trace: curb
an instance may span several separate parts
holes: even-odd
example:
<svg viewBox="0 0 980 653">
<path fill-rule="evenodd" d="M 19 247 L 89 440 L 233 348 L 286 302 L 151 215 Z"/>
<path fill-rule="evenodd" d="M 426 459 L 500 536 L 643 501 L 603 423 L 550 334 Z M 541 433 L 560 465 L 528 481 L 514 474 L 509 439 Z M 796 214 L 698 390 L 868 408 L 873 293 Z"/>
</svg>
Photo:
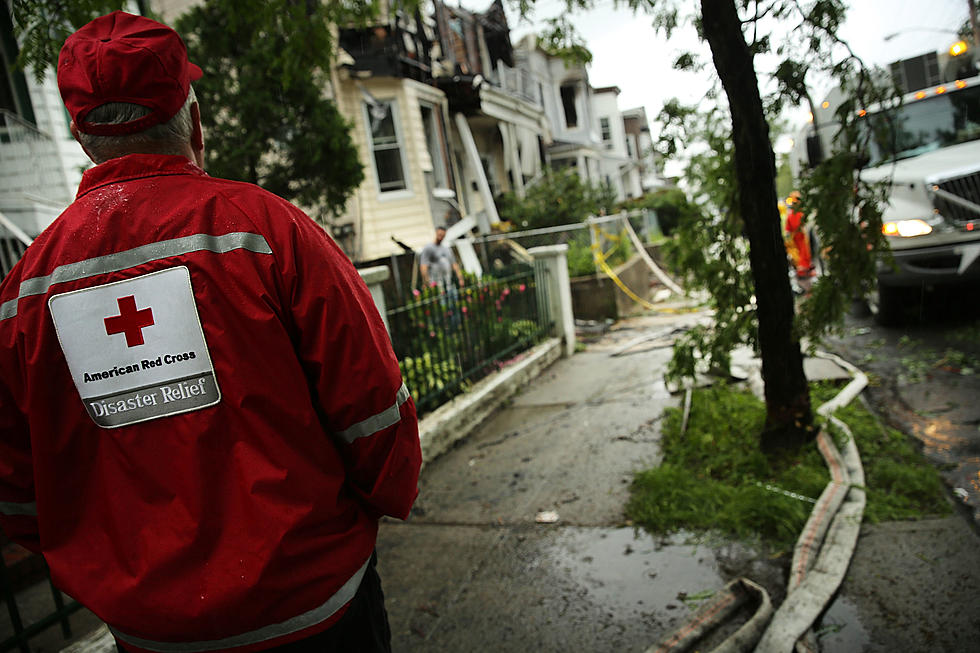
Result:
<svg viewBox="0 0 980 653">
<path fill-rule="evenodd" d="M 562 341 L 558 338 L 551 338 L 521 355 L 518 361 L 476 383 L 470 391 L 453 399 L 419 421 L 419 434 L 422 451 L 423 465 L 433 460 L 450 449 L 456 442 L 468 436 L 497 408 L 513 395 L 524 385 L 561 357 L 562 351 Z"/>
</svg>

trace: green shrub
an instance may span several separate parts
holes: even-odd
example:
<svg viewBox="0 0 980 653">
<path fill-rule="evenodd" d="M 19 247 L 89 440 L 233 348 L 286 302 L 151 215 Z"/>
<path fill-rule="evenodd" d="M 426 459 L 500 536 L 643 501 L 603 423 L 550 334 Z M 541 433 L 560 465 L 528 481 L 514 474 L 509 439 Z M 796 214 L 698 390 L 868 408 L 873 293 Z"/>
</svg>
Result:
<svg viewBox="0 0 980 653">
<path fill-rule="evenodd" d="M 699 221 L 702 215 L 700 209 L 690 201 L 683 190 L 676 188 L 667 188 L 650 193 L 640 198 L 628 200 L 620 204 L 617 209 L 631 210 L 636 209 L 645 209 L 654 211 L 657 215 L 658 224 L 665 236 L 671 235 L 682 219 Z"/>
<path fill-rule="evenodd" d="M 616 198 L 609 185 L 591 186 L 583 183 L 574 169 L 547 170 L 542 180 L 528 189 L 523 200 L 512 193 L 505 193 L 498 204 L 498 212 L 502 220 L 510 221 L 516 229 L 522 230 L 578 223 L 583 221 L 590 215 L 597 215 L 612 210 Z"/>
</svg>

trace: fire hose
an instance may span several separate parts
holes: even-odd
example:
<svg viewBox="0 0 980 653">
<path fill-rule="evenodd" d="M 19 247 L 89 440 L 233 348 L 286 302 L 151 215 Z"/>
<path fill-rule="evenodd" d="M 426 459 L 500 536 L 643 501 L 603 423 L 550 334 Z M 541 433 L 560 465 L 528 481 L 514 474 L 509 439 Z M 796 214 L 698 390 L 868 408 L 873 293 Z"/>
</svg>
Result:
<svg viewBox="0 0 980 653">
<path fill-rule="evenodd" d="M 864 476 L 859 454 L 852 435 L 846 424 L 833 416 L 834 411 L 852 401 L 867 385 L 868 379 L 860 370 L 837 356 L 820 352 L 817 356 L 831 360 L 851 373 L 853 380 L 834 398 L 816 410 L 845 435 L 843 453 L 839 452 L 833 440 L 822 428 L 816 442 L 830 470 L 831 479 L 815 505 L 795 545 L 785 600 L 774 613 L 766 589 L 745 578 L 733 580 L 708 603 L 700 608 L 688 623 L 650 649 L 646 653 L 679 653 L 690 649 L 706 634 L 727 620 L 754 595 L 758 597 L 759 606 L 753 616 L 740 628 L 714 649 L 714 653 L 753 651 L 760 653 L 806 653 L 818 650 L 812 626 L 839 588 L 855 549 L 865 505 Z"/>
</svg>

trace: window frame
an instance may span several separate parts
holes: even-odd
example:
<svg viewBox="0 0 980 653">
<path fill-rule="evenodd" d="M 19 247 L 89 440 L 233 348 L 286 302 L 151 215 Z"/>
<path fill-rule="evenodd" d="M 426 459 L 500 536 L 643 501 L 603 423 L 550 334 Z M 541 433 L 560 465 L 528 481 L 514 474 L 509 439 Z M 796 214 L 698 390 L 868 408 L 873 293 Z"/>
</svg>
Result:
<svg viewBox="0 0 980 653">
<path fill-rule="evenodd" d="M 452 188 L 446 139 L 441 113 L 441 108 L 435 103 L 425 100 L 420 100 L 419 105 L 420 116 L 427 149 L 433 166 L 432 175 L 433 182 L 437 187 Z M 435 145 L 438 151 L 433 153 L 430 145 Z M 435 143 L 431 142 L 430 136 L 434 137 Z M 425 111 L 430 112 L 427 119 Z"/>
<path fill-rule="evenodd" d="M 607 116 L 602 116 L 599 118 L 600 134 L 600 139 L 607 149 L 613 149 L 613 139 L 611 123 L 611 119 Z"/>
<path fill-rule="evenodd" d="M 384 147 L 379 147 L 375 142 L 375 138 L 370 111 L 370 103 L 366 101 L 362 102 L 362 112 L 365 123 L 367 139 L 367 144 L 370 149 L 371 166 L 374 173 L 375 188 L 380 199 L 396 199 L 413 195 L 406 152 L 407 146 L 401 124 L 398 99 L 394 98 L 379 98 L 378 103 L 388 106 L 388 114 L 391 119 L 394 133 L 394 143 Z M 378 167 L 378 162 L 376 154 L 379 151 L 389 151 L 397 148 L 401 169 L 401 177 L 403 186 L 399 188 L 383 189 Z"/>
</svg>

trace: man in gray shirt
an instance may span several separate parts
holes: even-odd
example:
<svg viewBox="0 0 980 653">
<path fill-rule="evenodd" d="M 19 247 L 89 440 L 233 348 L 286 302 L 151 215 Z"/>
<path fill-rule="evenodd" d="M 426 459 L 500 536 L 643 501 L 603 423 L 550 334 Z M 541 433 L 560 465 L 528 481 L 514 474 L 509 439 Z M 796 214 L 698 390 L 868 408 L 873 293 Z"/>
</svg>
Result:
<svg viewBox="0 0 980 653">
<path fill-rule="evenodd" d="M 445 287 L 450 285 L 451 275 L 454 271 L 460 287 L 464 285 L 463 275 L 450 247 L 443 244 L 446 233 L 446 227 L 440 226 L 436 229 L 435 242 L 427 244 L 422 250 L 420 256 L 420 270 L 423 281 L 426 285 L 437 285 Z"/>
</svg>

